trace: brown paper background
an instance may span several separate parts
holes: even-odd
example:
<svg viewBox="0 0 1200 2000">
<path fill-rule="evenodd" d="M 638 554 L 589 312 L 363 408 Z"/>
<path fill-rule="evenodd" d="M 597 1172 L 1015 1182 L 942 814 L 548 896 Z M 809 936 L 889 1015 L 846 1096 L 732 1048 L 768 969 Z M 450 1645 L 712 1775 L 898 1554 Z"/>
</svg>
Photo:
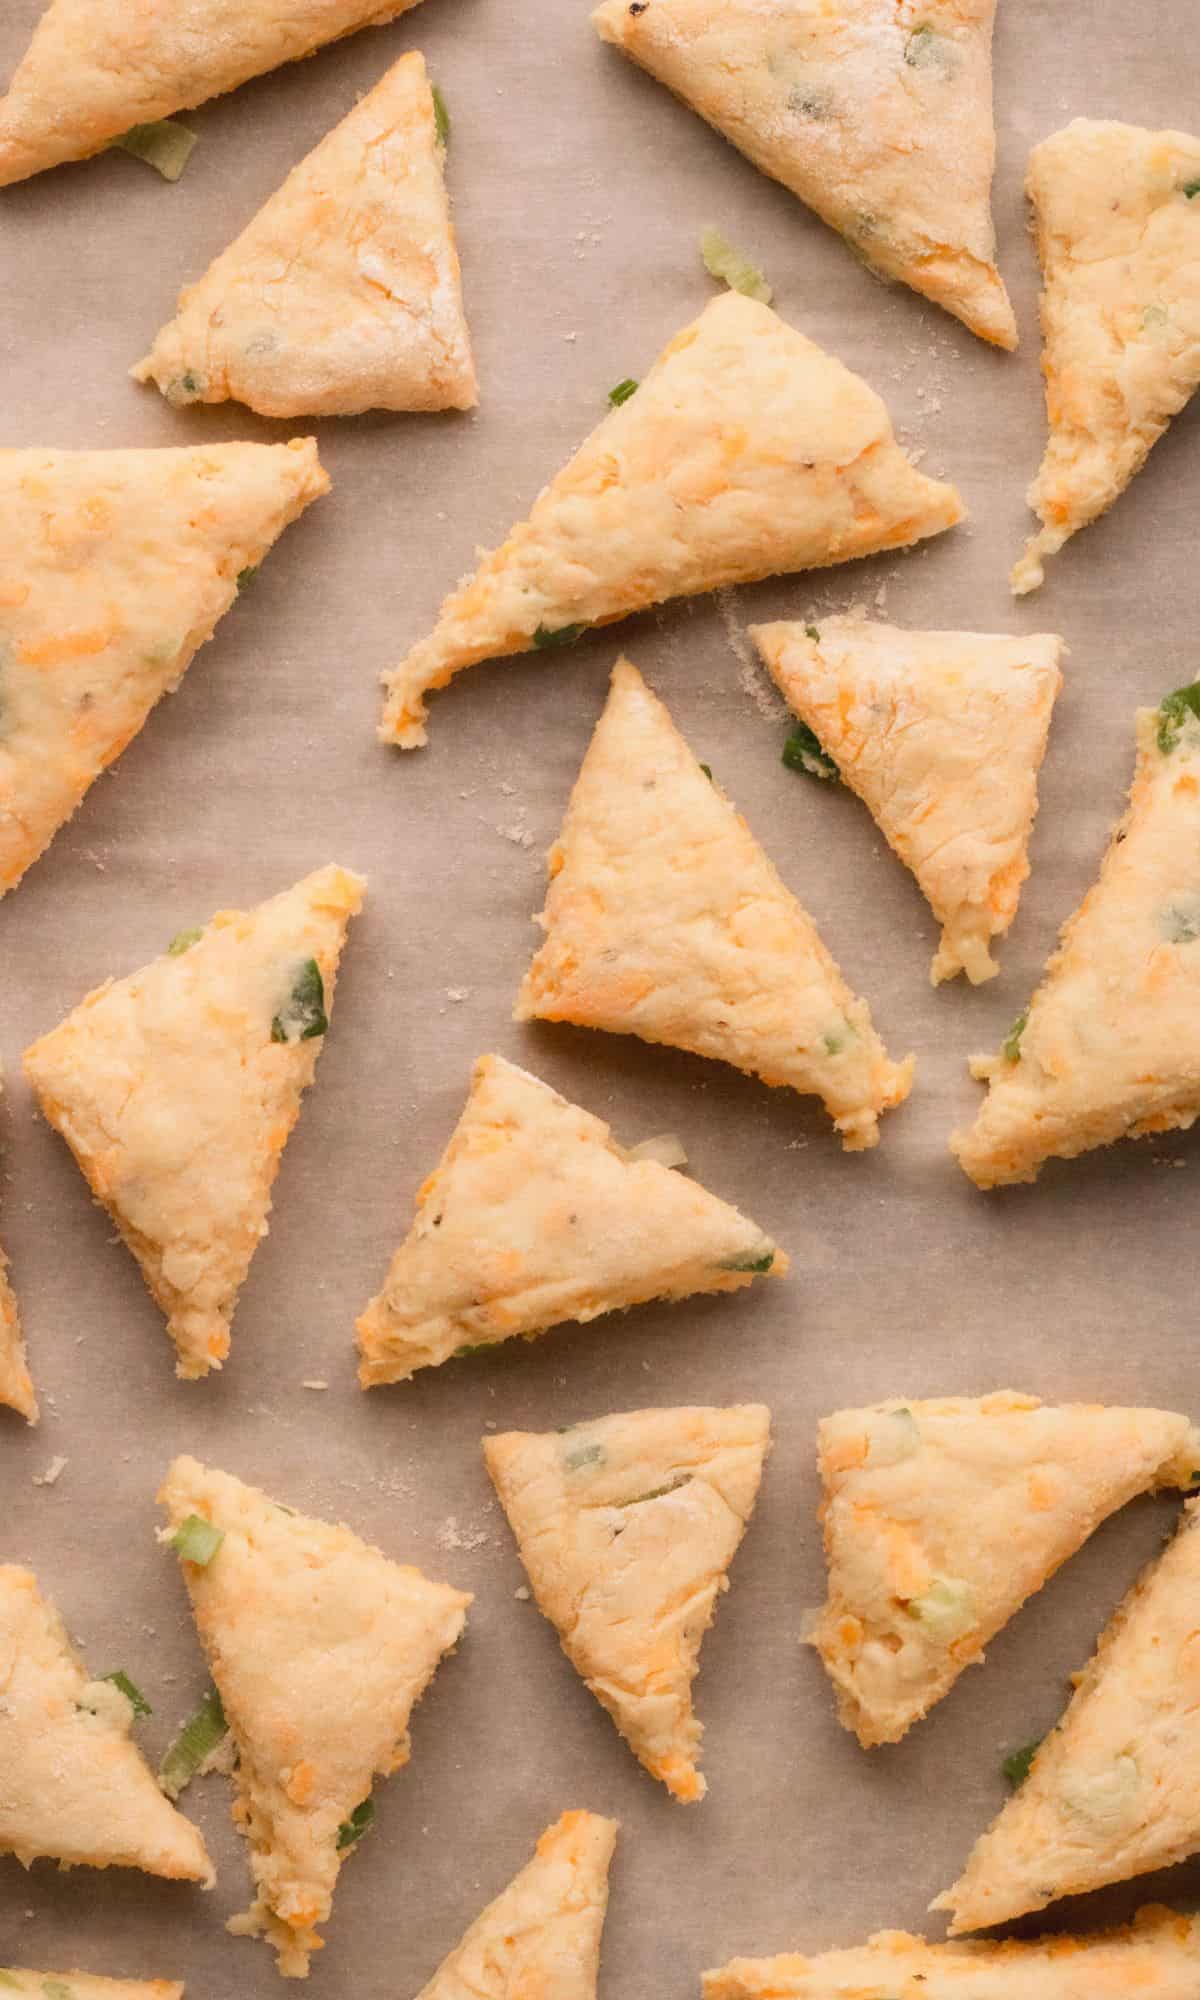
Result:
<svg viewBox="0 0 1200 2000">
<path fill-rule="evenodd" d="M 1195 421 L 1181 417 L 1130 494 L 1056 562 L 1042 594 L 1016 605 L 1006 589 L 1042 437 L 1033 261 L 1020 186 L 1028 146 L 1076 113 L 1195 124 L 1195 22 L 1188 0 L 1068 7 L 1002 0 L 996 50 L 998 236 L 1025 344 L 1004 358 L 904 290 L 877 285 L 829 231 L 591 33 L 580 0 L 430 0 L 389 29 L 368 32 L 192 114 L 201 143 L 177 188 L 121 155 L 61 170 L 0 194 L 0 358 L 5 444 L 99 447 L 286 435 L 236 408 L 178 413 L 125 378 L 175 300 L 296 162 L 405 48 L 422 48 L 454 118 L 449 170 L 483 393 L 477 416 L 371 418 L 316 427 L 335 490 L 287 534 L 212 643 L 0 914 L 3 1218 L 45 1413 L 39 1433 L 0 1421 L 0 1558 L 33 1564 L 98 1672 L 124 1666 L 155 1705 L 139 1736 L 154 1760 L 206 1681 L 173 1561 L 154 1546 L 154 1490 L 169 1457 L 186 1448 L 477 1593 L 467 1639 L 416 1713 L 411 1768 L 377 1789 L 377 1828 L 343 1873 L 313 1996 L 410 1997 L 563 1807 L 580 1804 L 621 1817 L 601 1994 L 691 1996 L 699 1969 L 734 1954 L 851 1943 L 878 1926 L 916 1927 L 1001 1800 L 1000 1755 L 1049 1726 L 1100 1625 L 1173 1518 L 1170 1504 L 1143 1502 L 1106 1527 L 901 1748 L 866 1756 L 836 1725 L 820 1666 L 796 1645 L 803 1609 L 822 1593 L 812 1439 L 821 1412 L 863 1400 L 1017 1387 L 1050 1397 L 1200 1405 L 1195 1326 L 1195 1139 L 1169 1135 L 1047 1170 L 1038 1188 L 980 1196 L 948 1157 L 945 1138 L 977 1101 L 964 1059 L 1005 1031 L 1092 874 L 1131 775 L 1133 707 L 1194 676 Z M 477 668 L 432 703 L 431 748 L 402 758 L 375 745 L 376 675 L 429 627 L 442 593 L 509 525 L 603 411 L 610 384 L 638 374 L 713 292 L 694 246 L 710 220 L 763 261 L 782 312 L 873 381 L 927 467 L 959 481 L 973 520 L 917 553 L 674 606 L 618 634 L 752 822 L 874 1012 L 894 1054 L 917 1050 L 917 1087 L 872 1155 L 843 1156 L 819 1108 L 698 1060 L 597 1034 L 510 1024 L 549 845 L 600 703 L 619 636 L 601 632 L 565 656 Z M 205 1385 L 177 1384 L 156 1309 L 61 1145 L 33 1115 L 19 1053 L 96 982 L 136 967 L 218 906 L 255 903 L 329 858 L 366 870 L 372 890 L 345 957 L 333 1031 L 277 1183 L 275 1219 L 243 1293 L 229 1366 Z M 678 1131 L 696 1175 L 774 1231 L 795 1260 L 791 1282 L 563 1330 L 365 1397 L 354 1386 L 351 1329 L 457 1116 L 474 1055 L 494 1047 L 609 1119 L 622 1139 Z M 992 986 L 929 988 L 933 919 L 857 801 L 790 775 L 742 660 L 746 622 L 877 603 L 899 623 L 1063 632 L 1072 650 L 1044 774 L 1031 881 Z M 757 1399 L 774 1408 L 776 1451 L 697 1682 L 711 1796 L 684 1810 L 643 1775 L 517 1588 L 522 1574 L 477 1451 L 483 1425 L 545 1427 L 640 1404 Z M 0 1963 L 188 1978 L 191 2000 L 263 2000 L 279 1988 L 268 1952 L 221 1929 L 248 1894 L 223 1779 L 188 1793 L 221 1873 L 212 1896 L 135 1875 L 0 1864 Z M 1054 1923 L 1108 1920 L 1155 1893 L 1195 1901 L 1196 1867 L 1052 1913 Z M 41 0 L 4 0 L 0 74 L 23 52 Z M 34 1483 L 56 1453 L 70 1461 L 53 1488 Z"/>
</svg>

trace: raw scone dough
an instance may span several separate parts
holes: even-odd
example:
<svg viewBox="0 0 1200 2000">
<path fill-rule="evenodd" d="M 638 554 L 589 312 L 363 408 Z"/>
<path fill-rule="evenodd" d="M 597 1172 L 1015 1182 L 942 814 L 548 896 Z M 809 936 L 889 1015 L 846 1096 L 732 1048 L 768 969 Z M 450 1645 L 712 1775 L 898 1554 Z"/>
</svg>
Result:
<svg viewBox="0 0 1200 2000">
<path fill-rule="evenodd" d="M 1158 710 L 1142 709 L 1137 716 L 1137 764 L 1128 810 L 1114 832 L 1098 880 L 1067 925 L 1038 989 L 997 1056 L 977 1059 L 972 1070 L 990 1086 L 975 1123 L 950 1141 L 965 1172 L 982 1188 L 1034 1179 L 1046 1158 L 1071 1157 L 1121 1138 L 1190 1127 L 1200 1113 L 1200 718 L 1174 695 Z"/>
<path fill-rule="evenodd" d="M 268 1221 L 273 1179 L 323 1043 L 348 921 L 360 908 L 365 886 L 361 877 L 330 865 L 250 912 L 220 911 L 201 932 L 182 932 L 163 956 L 138 972 L 94 991 L 55 1029 L 25 1052 L 25 1069 L 46 1118 L 68 1143 L 97 1200 L 106 1207 L 140 1266 L 177 1346 L 179 1376 L 194 1379 L 221 1365 L 228 1352 L 237 1294 Z"/>
<path fill-rule="evenodd" d="M 1200 1596 L 1200 1499 L 1185 1506 L 1183 1524 L 1164 1554 L 1146 1569 L 1105 1630 L 1062 1718 L 1041 1744 L 1026 1779 L 973 1849 L 961 1879 L 929 1907 L 951 1912 L 951 1934 L 993 1926 L 1056 1901 L 1179 1863 L 1200 1848 L 1200 1634 L 1196 1609 Z"/>
<path fill-rule="evenodd" d="M 51 0 L 0 105 L 0 187 L 61 163 L 93 156 L 136 125 L 150 123 L 229 91 L 252 77 L 313 52 L 322 45 L 370 25 L 381 25 L 404 13 L 413 0 L 226 0 L 61 0 Z"/>
<path fill-rule="evenodd" d="M 958 632 L 906 631 L 849 617 L 829 617 L 817 627 L 786 622 L 751 628 L 751 634 L 782 693 L 868 807 L 893 849 L 910 869 L 944 930 L 930 973 L 935 985 L 963 970 L 973 984 L 992 978 L 999 969 L 990 954 L 991 939 L 1008 932 L 1029 870 L 1027 846 L 1037 808 L 1037 782 L 1060 678 L 1061 639 L 1053 635 L 1019 637 Z"/>
<path fill-rule="evenodd" d="M 707 1785 L 697 1766 L 702 1727 L 693 1714 L 691 1691 L 703 1639 L 756 1501 L 769 1439 L 770 1412 L 760 1404 L 742 1407 L 654 1409 L 617 1414 L 550 1434 L 512 1433 L 484 1438 L 484 1454 L 540 1608 L 556 1627 L 565 1653 L 647 1770 L 684 1803 L 702 1799 Z"/>
<path fill-rule="evenodd" d="M 337 1875 L 354 1842 L 350 1816 L 370 1795 L 374 1776 L 398 1771 L 410 1758 L 409 1718 L 444 1654 L 460 1637 L 471 1598 L 390 1560 L 346 1529 L 297 1514 L 234 1478 L 184 1457 L 174 1461 L 159 1496 L 174 1530 L 195 1514 L 224 1532 L 208 1565 L 181 1560 L 193 1613 L 238 1753 L 234 1820 L 250 1844 L 256 1896 L 250 1911 L 230 1924 L 237 1934 L 261 1934 L 277 1950 L 279 1970 L 287 1976 L 306 1977 L 310 1955 L 323 1945 L 315 1927 L 329 1917 Z"/>
<path fill-rule="evenodd" d="M 425 742 L 425 695 L 475 662 L 541 647 L 556 651 L 586 626 L 607 623 L 670 598 L 785 572 L 834 564 L 940 533 L 965 517 L 959 493 L 918 473 L 896 442 L 887 410 L 873 389 L 763 305 L 730 291 L 717 298 L 668 345 L 632 396 L 608 415 L 536 501 L 529 518 L 443 603 L 435 630 L 389 675 L 381 738 L 408 748 Z"/>
<path fill-rule="evenodd" d="M 110 1680 L 91 1681 L 54 1607 L 42 1595 L 32 1571 L 0 1565 L 0 1853 L 13 1854 L 27 1869 L 38 1857 L 56 1858 L 63 1866 L 132 1867 L 169 1879 L 212 1885 L 216 1877 L 199 1831 L 166 1800 L 131 1738 L 133 1706 Z"/>
<path fill-rule="evenodd" d="M 194 655 L 238 596 L 239 576 L 258 565 L 284 528 L 330 487 L 312 439 L 298 439 L 287 445 L 229 444 L 191 448 L 102 451 L 0 450 L 0 896 L 13 887 L 77 808 L 92 783 L 139 731 L 159 698 L 176 687 Z"/>
<path fill-rule="evenodd" d="M 733 1065 L 768 1082 L 821 1097 L 849 1151 L 876 1144 L 879 1115 L 908 1096 L 913 1062 L 892 1063 L 874 1030 L 866 1003 L 852 994 L 807 914 L 785 886 L 734 806 L 696 760 L 663 706 L 627 659 L 614 668 L 611 692 L 573 790 L 561 835 L 549 856 L 550 887 L 541 921 L 546 937 L 523 981 L 515 1017 L 567 1021 L 683 1048 Z"/>
<path fill-rule="evenodd" d="M 984 339 L 1011 350 L 1017 346 L 1016 322 L 996 264 L 990 200 L 995 151 L 991 49 L 996 0 L 793 0 L 651 0 L 605 0 L 592 16 L 596 29 L 682 98 L 767 174 L 781 182 L 838 231 L 870 266 L 943 306 Z"/>
<path fill-rule="evenodd" d="M 692 1181 L 652 1160 L 631 1158 L 613 1141 L 609 1126 L 499 1056 L 484 1056 L 475 1065 L 471 1096 L 441 1162 L 419 1189 L 417 1220 L 392 1262 L 384 1286 L 358 1321 L 362 1387 L 408 1379 L 415 1370 L 443 1362 L 461 1349 L 539 1333 L 564 1319 L 583 1321 L 654 1298 L 674 1298 L 749 1285 L 756 1273 L 785 1274 L 789 1261 L 754 1223 Z"/>
<path fill-rule="evenodd" d="M 420 1994 L 417 2000 L 595 2000 L 602 1933 L 608 1901 L 608 1872 L 618 1829 L 617 1822 L 582 1811 L 569 1811 L 542 1834 L 531 1861 L 481 1913 Z"/>
<path fill-rule="evenodd" d="M 423 58 L 416 52 L 403 56 L 304 160 L 199 281 L 182 292 L 177 316 L 159 334 L 150 353 L 132 372 L 139 381 L 153 381 L 174 405 L 234 399 L 269 417 L 351 415 L 375 408 L 409 411 L 473 408 L 477 393 L 434 104 Z"/>
<path fill-rule="evenodd" d="M 1080 118 L 1033 149 L 1027 180 L 1044 279 L 1041 311 L 1049 440 L 1028 498 L 1043 524 L 1012 572 L 1013 590 L 1024 595 L 1043 582 L 1043 560 L 1111 506 L 1143 465 L 1150 450 L 1200 383 L 1200 137 Z"/>
<path fill-rule="evenodd" d="M 52 1973 L 0 1966 L 0 1988 L 29 1996 L 29 2000 L 184 2000 L 185 1987 L 182 1983 L 158 1980 L 144 1981 L 106 1978 L 76 1971 Z"/>
<path fill-rule="evenodd" d="M 865 1747 L 897 1740 L 949 1690 L 965 1667 L 982 1659 L 985 1645 L 1111 1513 L 1139 1493 L 1165 1486 L 1191 1487 L 1200 1461 L 1200 1441 L 1186 1416 L 1158 1410 L 1087 1405 L 1043 1406 L 1036 1398 L 1004 1391 L 976 1400 L 949 1398 L 842 1411 L 822 1421 L 818 1435 L 829 1597 L 810 1636 L 835 1686 L 840 1719 Z"/>
</svg>

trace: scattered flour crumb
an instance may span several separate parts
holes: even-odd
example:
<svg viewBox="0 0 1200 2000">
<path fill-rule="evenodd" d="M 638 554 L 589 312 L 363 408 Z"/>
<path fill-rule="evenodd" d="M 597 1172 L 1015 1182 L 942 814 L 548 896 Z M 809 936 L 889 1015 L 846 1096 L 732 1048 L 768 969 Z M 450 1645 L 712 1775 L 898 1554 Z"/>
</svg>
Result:
<svg viewBox="0 0 1200 2000">
<path fill-rule="evenodd" d="M 518 1600 L 524 1602 L 529 1602 L 532 1595 L 527 1585 L 520 1585 L 514 1592 L 514 1597 Z"/>
<path fill-rule="evenodd" d="M 533 846 L 534 836 L 531 830 L 520 819 L 507 826 L 499 826 L 497 830 L 501 837 L 526 850 Z"/>
<path fill-rule="evenodd" d="M 739 680 L 743 691 L 753 703 L 764 720 L 776 721 L 788 715 L 787 705 L 770 688 L 739 619 L 735 592 L 731 587 L 716 591 L 716 599 L 729 644 L 739 664 Z"/>
<path fill-rule="evenodd" d="M 42 1474 L 33 1474 L 32 1483 L 38 1486 L 54 1486 L 70 1461 L 64 1456 L 55 1456 L 49 1463 Z"/>
<path fill-rule="evenodd" d="M 449 1515 L 438 1530 L 435 1539 L 442 1549 L 471 1551 L 485 1545 L 488 1539 L 486 1530 L 460 1526 L 457 1516 Z"/>
<path fill-rule="evenodd" d="M 469 998 L 471 989 L 464 987 L 451 987 L 446 989 L 446 997 L 453 1002 L 462 1003 Z"/>
<path fill-rule="evenodd" d="M 303 1380 L 302 1386 L 305 1390 L 314 1391 L 328 1391 L 329 1384 L 327 1380 L 319 1378 L 308 1378 Z"/>
</svg>

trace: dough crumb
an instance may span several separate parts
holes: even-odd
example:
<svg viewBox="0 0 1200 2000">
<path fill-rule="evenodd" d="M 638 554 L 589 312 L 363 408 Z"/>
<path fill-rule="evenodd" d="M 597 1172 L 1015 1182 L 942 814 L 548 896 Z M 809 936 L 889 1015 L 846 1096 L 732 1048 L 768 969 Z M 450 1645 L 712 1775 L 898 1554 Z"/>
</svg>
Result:
<svg viewBox="0 0 1200 2000">
<path fill-rule="evenodd" d="M 32 1483 L 37 1486 L 50 1487 L 56 1483 L 70 1461 L 64 1456 L 54 1456 L 43 1472 L 32 1476 Z"/>
<path fill-rule="evenodd" d="M 514 1598 L 522 1602 L 526 1602 L 530 1601 L 531 1595 L 529 1588 L 525 1585 L 520 1585 L 514 1592 Z"/>
<path fill-rule="evenodd" d="M 329 1384 L 327 1380 L 319 1378 L 308 1378 L 303 1380 L 302 1386 L 305 1390 L 314 1391 L 328 1391 Z"/>
</svg>

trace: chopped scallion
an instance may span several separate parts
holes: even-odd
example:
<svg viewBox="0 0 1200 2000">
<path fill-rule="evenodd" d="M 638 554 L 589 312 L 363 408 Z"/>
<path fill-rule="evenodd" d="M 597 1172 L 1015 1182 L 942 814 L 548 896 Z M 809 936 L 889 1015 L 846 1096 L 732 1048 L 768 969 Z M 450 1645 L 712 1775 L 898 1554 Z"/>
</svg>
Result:
<svg viewBox="0 0 1200 2000">
<path fill-rule="evenodd" d="M 608 394 L 608 400 L 611 406 L 619 407 L 631 398 L 637 391 L 639 384 L 634 378 L 624 378 L 611 389 Z"/>
<path fill-rule="evenodd" d="M 200 1515 L 192 1514 L 185 1519 L 172 1538 L 171 1545 L 181 1558 L 205 1568 L 212 1560 L 224 1540 L 224 1532 Z"/>
<path fill-rule="evenodd" d="M 175 1800 L 202 1768 L 224 1740 L 228 1727 L 220 1697 L 215 1689 L 209 1689 L 195 1712 L 190 1716 L 166 1751 L 158 1773 L 159 1786 L 169 1799 Z"/>
<path fill-rule="evenodd" d="M 149 123 L 135 125 L 113 143 L 115 147 L 154 167 L 164 179 L 172 183 L 178 181 L 197 142 L 196 135 L 179 121 L 161 120 Z"/>
<path fill-rule="evenodd" d="M 130 1703 L 135 1717 L 147 1716 L 153 1713 L 151 1706 L 135 1683 L 120 1669 L 99 1677 L 115 1685 Z"/>
<path fill-rule="evenodd" d="M 375 1807 L 372 1799 L 368 1798 L 360 1803 L 347 1820 L 340 1825 L 337 1831 L 336 1845 L 339 1852 L 353 1847 L 370 1829 L 375 1819 Z"/>
</svg>

